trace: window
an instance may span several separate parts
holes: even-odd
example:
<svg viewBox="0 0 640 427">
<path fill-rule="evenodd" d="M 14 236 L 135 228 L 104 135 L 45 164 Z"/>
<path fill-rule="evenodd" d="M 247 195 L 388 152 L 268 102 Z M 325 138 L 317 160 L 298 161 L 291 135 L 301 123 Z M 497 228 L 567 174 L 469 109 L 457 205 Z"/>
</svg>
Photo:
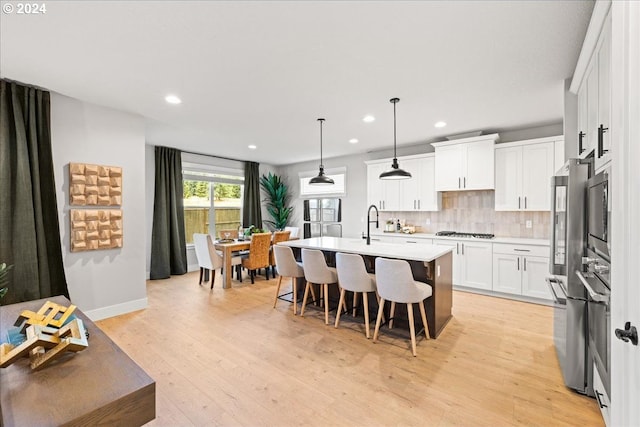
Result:
<svg viewBox="0 0 640 427">
<path fill-rule="evenodd" d="M 185 221 L 185 231 L 186 243 L 193 244 L 193 233 L 207 233 L 219 239 L 221 230 L 237 230 L 241 225 L 244 183 L 243 171 L 216 167 L 211 167 L 183 162 L 183 193 Z"/>
<path fill-rule="evenodd" d="M 317 175 L 318 171 L 301 172 L 299 173 L 300 185 L 300 196 L 303 198 L 321 196 L 346 196 L 346 168 L 338 168 L 325 170 L 325 175 L 334 180 L 334 185 L 310 185 L 309 181 L 312 177 Z"/>
</svg>

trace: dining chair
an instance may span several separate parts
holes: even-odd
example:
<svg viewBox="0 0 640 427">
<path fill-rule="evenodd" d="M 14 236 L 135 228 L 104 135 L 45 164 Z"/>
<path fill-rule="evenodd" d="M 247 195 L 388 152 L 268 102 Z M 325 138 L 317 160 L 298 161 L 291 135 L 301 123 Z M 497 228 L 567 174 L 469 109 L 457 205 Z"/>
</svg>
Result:
<svg viewBox="0 0 640 427">
<path fill-rule="evenodd" d="M 239 233 L 237 229 L 228 229 L 224 230 L 219 230 L 219 238 L 222 239 L 238 239 L 239 235 Z"/>
<path fill-rule="evenodd" d="M 339 251 L 336 255 L 336 267 L 338 279 L 341 289 L 339 302 L 334 326 L 338 329 L 342 308 L 346 309 L 345 297 L 346 291 L 354 292 L 353 303 L 353 314 L 356 314 L 357 297 L 358 293 L 362 294 L 363 307 L 365 320 L 365 332 L 366 338 L 370 338 L 369 308 L 368 305 L 368 292 L 377 292 L 376 279 L 375 274 L 367 272 L 362 256 L 358 254 L 341 253 Z"/>
<path fill-rule="evenodd" d="M 293 311 L 294 315 L 297 314 L 297 287 L 296 278 L 304 278 L 304 270 L 301 262 L 297 262 L 290 247 L 279 245 L 274 245 L 272 249 L 275 259 L 275 263 L 279 277 L 278 278 L 273 307 L 275 308 L 277 303 L 278 298 L 283 296 L 279 294 L 281 285 L 283 278 L 290 278 L 291 280 L 293 303 Z"/>
<path fill-rule="evenodd" d="M 254 233 L 251 238 L 249 253 L 242 258 L 242 267 L 247 269 L 249 272 L 251 283 L 254 284 L 256 271 L 261 268 L 265 268 L 266 278 L 268 281 L 269 277 L 269 251 L 271 243 L 271 233 L 267 232 L 268 233 Z"/>
<path fill-rule="evenodd" d="M 193 235 L 193 239 L 196 256 L 200 269 L 199 284 L 202 284 L 203 277 L 205 270 L 211 270 L 211 289 L 214 287 L 215 271 L 223 267 L 223 261 L 222 256 L 215 248 L 212 240 L 210 234 L 194 233 Z M 242 261 L 240 257 L 232 257 L 231 262 L 232 267 L 235 266 L 239 267 Z M 238 269 L 238 276 L 240 277 L 240 272 Z"/>
<path fill-rule="evenodd" d="M 338 276 L 335 268 L 328 267 L 322 251 L 311 249 L 302 249 L 302 259 L 305 279 L 306 283 L 301 312 L 300 316 L 303 318 L 309 291 L 313 284 L 318 284 L 322 286 L 321 291 L 321 299 L 324 305 L 325 317 L 325 324 L 329 324 L 328 318 L 329 308 L 328 300 L 329 284 L 338 284 Z"/>
<path fill-rule="evenodd" d="M 273 235 L 272 241 L 272 245 L 270 249 L 269 256 L 269 262 L 271 267 L 272 275 L 275 278 L 276 270 L 275 271 L 276 264 L 273 248 L 280 242 L 289 240 L 290 236 L 290 231 L 276 231 Z"/>
<path fill-rule="evenodd" d="M 415 281 L 412 274 L 411 268 L 408 262 L 404 260 L 389 259 L 378 257 L 375 262 L 375 271 L 377 288 L 380 296 L 378 315 L 373 338 L 373 342 L 377 342 L 385 301 L 390 301 L 392 305 L 390 320 L 392 321 L 395 303 L 403 303 L 407 304 L 407 309 L 411 339 L 412 352 L 414 357 L 417 355 L 416 348 L 415 323 L 413 313 L 413 304 L 418 303 L 424 328 L 426 338 L 430 339 L 427 320 L 423 300 L 432 296 L 432 287 L 426 283 Z"/>
</svg>

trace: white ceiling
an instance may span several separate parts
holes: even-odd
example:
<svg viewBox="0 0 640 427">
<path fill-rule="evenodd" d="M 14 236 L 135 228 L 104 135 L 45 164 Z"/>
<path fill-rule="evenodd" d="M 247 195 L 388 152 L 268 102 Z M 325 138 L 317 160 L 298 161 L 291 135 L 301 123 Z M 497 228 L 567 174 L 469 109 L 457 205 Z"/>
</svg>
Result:
<svg viewBox="0 0 640 427">
<path fill-rule="evenodd" d="M 509 130 L 560 122 L 563 114 L 563 80 L 572 76 L 594 3 L 582 1 L 350 1 L 212 2 L 198 1 L 48 1 L 45 15 L 0 14 L 0 76 L 38 86 L 75 98 L 143 115 L 147 122 L 147 142 L 210 154 L 277 165 L 319 159 L 319 127 L 315 118 L 324 117 L 324 158 L 392 147 L 393 141 L 393 108 L 389 98 L 400 97 L 397 107 L 398 145 L 409 145 L 475 130 Z M 166 104 L 163 97 L 171 92 L 184 100 L 178 107 Z M 369 113 L 378 119 L 369 125 L 361 120 Z M 439 130 L 432 125 L 441 119 L 449 125 Z M 348 144 L 349 138 L 359 138 L 359 144 Z M 257 150 L 248 150 L 248 144 L 258 145 Z"/>
</svg>

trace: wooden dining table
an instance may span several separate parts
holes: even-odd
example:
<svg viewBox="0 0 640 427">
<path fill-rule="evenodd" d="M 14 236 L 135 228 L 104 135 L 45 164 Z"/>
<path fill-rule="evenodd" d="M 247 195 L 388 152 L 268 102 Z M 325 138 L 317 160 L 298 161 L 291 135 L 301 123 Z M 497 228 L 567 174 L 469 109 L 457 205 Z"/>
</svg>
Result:
<svg viewBox="0 0 640 427">
<path fill-rule="evenodd" d="M 223 281 L 223 289 L 231 288 L 231 285 L 233 272 L 231 264 L 232 253 L 238 251 L 249 250 L 251 241 L 249 240 L 234 240 L 233 242 L 225 243 L 216 242 L 214 246 L 216 250 L 221 251 L 223 259 L 223 267 L 222 271 Z"/>
</svg>

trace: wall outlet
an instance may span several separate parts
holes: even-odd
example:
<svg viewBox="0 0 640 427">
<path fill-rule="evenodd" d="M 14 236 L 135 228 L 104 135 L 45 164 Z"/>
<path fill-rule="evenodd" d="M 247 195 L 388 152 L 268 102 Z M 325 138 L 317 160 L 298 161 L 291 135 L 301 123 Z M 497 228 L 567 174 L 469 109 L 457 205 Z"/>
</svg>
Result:
<svg viewBox="0 0 640 427">
<path fill-rule="evenodd" d="M 525 226 L 527 229 L 531 229 L 532 227 L 532 221 L 530 220 L 526 220 L 525 225 Z"/>
<path fill-rule="evenodd" d="M 425 221 L 426 226 L 427 225 L 430 225 L 431 223 L 430 217 L 429 219 L 428 217 Z"/>
</svg>

